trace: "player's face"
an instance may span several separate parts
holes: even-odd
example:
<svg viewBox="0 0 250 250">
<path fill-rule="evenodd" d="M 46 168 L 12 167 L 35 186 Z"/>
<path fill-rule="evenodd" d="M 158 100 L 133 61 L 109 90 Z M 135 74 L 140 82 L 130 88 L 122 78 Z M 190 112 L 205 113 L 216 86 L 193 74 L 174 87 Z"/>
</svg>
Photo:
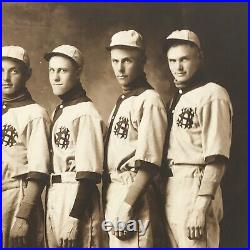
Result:
<svg viewBox="0 0 250 250">
<path fill-rule="evenodd" d="M 24 65 L 21 63 L 17 61 L 8 58 L 4 58 L 3 60 L 2 58 L 2 92 L 4 96 L 8 96 L 15 95 L 18 91 L 24 87 L 26 82 L 28 79 L 26 70 Z"/>
<path fill-rule="evenodd" d="M 144 62 L 141 54 L 139 50 L 134 49 L 120 48 L 113 48 L 111 51 L 111 61 L 114 73 L 118 81 L 122 88 L 126 88 L 137 77 L 142 73 L 144 65 Z"/>
<path fill-rule="evenodd" d="M 196 72 L 199 68 L 201 64 L 201 56 L 197 48 L 189 46 L 189 45 L 184 44 L 182 45 L 178 45 L 170 48 L 168 51 L 167 55 L 169 67 L 172 74 L 175 79 L 177 80 L 176 85 L 178 87 L 185 87 L 185 82 L 191 78 Z"/>
<path fill-rule="evenodd" d="M 49 77 L 50 83 L 52 87 L 53 93 L 58 96 L 64 94 L 74 87 L 78 82 L 79 81 L 80 69 L 76 67 L 76 65 L 68 58 L 66 58 L 62 56 L 54 56 L 50 59 L 49 64 Z"/>
</svg>

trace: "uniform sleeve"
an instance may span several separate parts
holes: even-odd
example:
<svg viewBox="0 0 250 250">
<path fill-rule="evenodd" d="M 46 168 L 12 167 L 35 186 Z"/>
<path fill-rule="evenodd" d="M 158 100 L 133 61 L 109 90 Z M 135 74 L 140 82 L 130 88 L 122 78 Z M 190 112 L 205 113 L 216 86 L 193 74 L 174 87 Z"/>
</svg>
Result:
<svg viewBox="0 0 250 250">
<path fill-rule="evenodd" d="M 225 171 L 225 164 L 222 162 L 217 161 L 212 164 L 209 164 L 205 166 L 205 169 L 201 183 L 198 195 L 202 196 L 205 195 L 210 195 L 213 199 L 215 195 Z"/>
<path fill-rule="evenodd" d="M 91 117 L 90 115 L 85 115 L 81 117 L 80 116 L 76 146 L 75 158 L 76 166 L 76 179 L 79 180 L 85 178 L 93 180 L 97 183 L 99 183 L 101 179 L 101 174 L 103 170 L 103 160 L 104 150 L 103 141 L 104 125 L 103 121 L 95 117 Z"/>
<path fill-rule="evenodd" d="M 46 182 L 49 178 L 50 166 L 50 156 L 49 151 L 48 142 L 50 127 L 50 123 L 49 118 L 40 117 L 35 119 L 30 122 L 27 129 L 28 133 L 27 140 L 27 153 L 28 165 L 29 169 L 28 178 L 36 180 L 41 180 Z"/>
<path fill-rule="evenodd" d="M 216 99 L 202 106 L 199 113 L 200 120 L 202 131 L 201 130 L 202 136 L 202 147 L 203 151 L 204 159 L 207 164 L 214 161 L 218 158 L 222 158 L 229 159 L 230 150 L 232 133 L 232 111 L 231 106 L 229 102 L 225 100 Z"/>
<path fill-rule="evenodd" d="M 167 115 L 163 103 L 156 99 L 157 104 L 160 103 L 160 105 L 156 105 L 151 102 L 146 103 L 143 107 L 141 117 L 139 122 L 138 131 L 138 138 L 135 156 L 135 161 L 136 159 L 135 165 L 138 167 L 146 165 L 150 167 L 155 166 L 160 166 L 162 161 L 162 157 L 165 139 L 167 127 Z"/>
</svg>

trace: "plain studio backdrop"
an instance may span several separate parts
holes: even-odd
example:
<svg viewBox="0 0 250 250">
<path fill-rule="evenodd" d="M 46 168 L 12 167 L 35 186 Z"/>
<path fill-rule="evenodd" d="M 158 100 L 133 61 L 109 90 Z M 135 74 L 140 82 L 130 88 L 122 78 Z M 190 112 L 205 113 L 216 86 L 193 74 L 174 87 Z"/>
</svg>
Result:
<svg viewBox="0 0 250 250">
<path fill-rule="evenodd" d="M 201 39 L 206 58 L 207 73 L 211 79 L 225 87 L 229 93 L 234 107 L 233 130 L 233 137 L 231 155 L 231 159 L 222 183 L 224 199 L 224 218 L 221 225 L 221 247 L 247 247 L 247 141 L 247 98 L 248 94 L 247 79 L 248 52 L 247 41 L 247 3 L 3 3 L 2 18 L 2 45 L 18 45 L 24 47 L 30 55 L 33 74 L 28 83 L 28 87 L 36 101 L 46 108 L 50 114 L 58 103 L 59 99 L 53 96 L 48 79 L 48 64 L 43 58 L 44 53 L 49 51 L 62 44 L 69 44 L 77 46 L 84 54 L 85 64 L 82 76 L 82 82 L 89 96 L 93 101 L 106 123 L 109 115 L 121 90 L 114 77 L 110 61 L 110 56 L 105 48 L 109 43 L 112 35 L 121 30 L 134 29 L 143 34 L 146 41 L 147 55 L 148 59 L 145 70 L 149 81 L 162 96 L 166 104 L 170 99 L 173 93 L 173 85 L 166 61 L 162 52 L 162 43 L 165 37 L 174 30 L 186 28 L 191 29 L 197 33 Z"/>
</svg>

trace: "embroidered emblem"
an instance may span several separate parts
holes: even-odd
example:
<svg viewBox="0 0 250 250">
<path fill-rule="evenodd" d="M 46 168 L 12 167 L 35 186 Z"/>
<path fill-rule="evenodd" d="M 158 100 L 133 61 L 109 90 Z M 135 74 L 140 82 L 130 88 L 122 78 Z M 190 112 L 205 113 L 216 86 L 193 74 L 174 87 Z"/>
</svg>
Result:
<svg viewBox="0 0 250 250">
<path fill-rule="evenodd" d="M 2 145 L 11 147 L 15 145 L 16 145 L 17 141 L 18 135 L 16 128 L 11 125 L 7 124 L 5 124 L 4 126 L 3 124 L 2 133 Z"/>
<path fill-rule="evenodd" d="M 114 134 L 121 139 L 126 139 L 128 134 L 129 125 L 128 118 L 124 117 L 120 117 L 118 122 L 116 124 L 114 128 Z"/>
<path fill-rule="evenodd" d="M 67 149 L 69 145 L 69 141 L 70 135 L 69 129 L 65 127 L 60 127 L 59 131 L 56 133 L 55 134 L 54 139 L 55 143 L 59 148 L 63 149 Z"/>
<path fill-rule="evenodd" d="M 181 114 L 179 114 L 179 116 L 177 120 L 177 125 L 180 127 L 185 129 L 188 128 L 188 129 L 192 127 L 193 123 L 193 119 L 195 114 L 195 111 L 191 108 L 182 108 Z"/>
</svg>

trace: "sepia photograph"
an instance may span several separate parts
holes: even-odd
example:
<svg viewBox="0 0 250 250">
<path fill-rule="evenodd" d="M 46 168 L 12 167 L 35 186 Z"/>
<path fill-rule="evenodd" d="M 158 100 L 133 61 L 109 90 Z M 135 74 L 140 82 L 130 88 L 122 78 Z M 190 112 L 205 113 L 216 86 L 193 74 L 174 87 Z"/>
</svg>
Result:
<svg viewBox="0 0 250 250">
<path fill-rule="evenodd" d="M 2 248 L 34 247 L 39 248 L 248 248 L 248 2 L 214 2 L 112 2 L 4 2 L 2 6 Z"/>
</svg>

